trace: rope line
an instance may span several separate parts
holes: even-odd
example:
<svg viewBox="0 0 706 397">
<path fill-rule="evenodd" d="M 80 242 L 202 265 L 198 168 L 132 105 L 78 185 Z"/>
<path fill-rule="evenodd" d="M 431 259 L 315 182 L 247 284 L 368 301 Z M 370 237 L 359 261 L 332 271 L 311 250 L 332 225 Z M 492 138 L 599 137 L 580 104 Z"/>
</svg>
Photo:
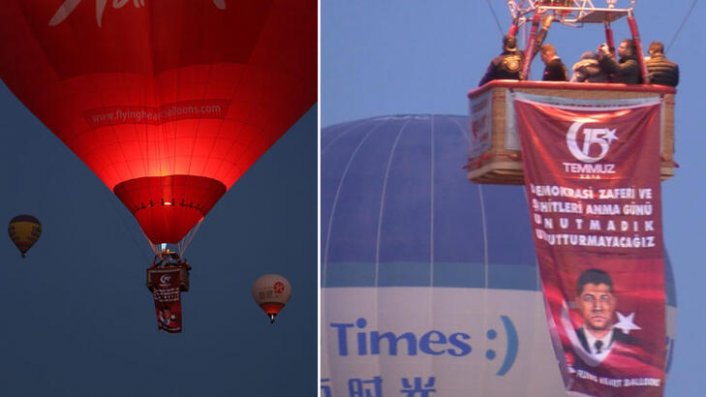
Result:
<svg viewBox="0 0 706 397">
<path fill-rule="evenodd" d="M 699 0 L 694 0 L 691 5 L 690 9 L 689 10 L 683 19 L 679 27 L 676 31 L 672 39 L 666 49 L 666 52 L 670 51 L 669 50 L 675 42 L 692 13 L 698 1 Z"/>
<path fill-rule="evenodd" d="M 499 31 L 501 34 L 502 35 L 504 33 L 498 17 L 497 14 L 494 9 L 490 0 L 486 0 L 486 4 L 487 3 L 494 18 Z"/>
</svg>

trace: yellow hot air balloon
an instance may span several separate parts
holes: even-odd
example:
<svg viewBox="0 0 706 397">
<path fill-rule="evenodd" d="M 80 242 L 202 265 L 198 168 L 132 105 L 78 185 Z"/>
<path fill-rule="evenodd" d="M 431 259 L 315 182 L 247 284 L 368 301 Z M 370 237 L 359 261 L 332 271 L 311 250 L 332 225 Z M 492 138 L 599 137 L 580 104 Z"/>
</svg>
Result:
<svg viewBox="0 0 706 397">
<path fill-rule="evenodd" d="M 35 217 L 27 214 L 23 214 L 14 217 L 9 223 L 8 228 L 9 235 L 11 239 L 21 253 L 22 257 L 26 257 L 27 251 L 39 240 L 42 230 L 41 222 Z"/>
<path fill-rule="evenodd" d="M 275 318 L 283 308 L 290 298 L 292 290 L 288 280 L 281 275 L 273 274 L 267 274 L 258 278 L 254 283 L 252 289 L 252 296 L 256 302 L 269 317 L 272 324 Z"/>
</svg>

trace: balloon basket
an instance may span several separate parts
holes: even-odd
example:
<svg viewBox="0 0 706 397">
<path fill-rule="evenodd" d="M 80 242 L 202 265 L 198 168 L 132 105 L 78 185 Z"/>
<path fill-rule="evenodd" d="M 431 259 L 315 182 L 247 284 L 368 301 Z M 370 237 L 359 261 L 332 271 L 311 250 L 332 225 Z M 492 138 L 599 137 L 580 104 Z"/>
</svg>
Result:
<svg viewBox="0 0 706 397">
<path fill-rule="evenodd" d="M 469 159 L 466 165 L 468 179 L 476 183 L 485 184 L 524 184 L 524 176 L 518 131 L 516 124 L 513 102 L 513 96 L 515 92 L 546 97 L 551 97 L 563 102 L 575 101 L 584 104 L 594 101 L 629 99 L 661 99 L 662 114 L 660 128 L 661 140 L 660 149 L 661 177 L 663 181 L 672 177 L 678 165 L 674 160 L 674 107 L 676 90 L 672 87 L 653 85 L 639 85 L 528 81 L 494 80 L 468 93 L 470 116 L 470 143 Z"/>
</svg>

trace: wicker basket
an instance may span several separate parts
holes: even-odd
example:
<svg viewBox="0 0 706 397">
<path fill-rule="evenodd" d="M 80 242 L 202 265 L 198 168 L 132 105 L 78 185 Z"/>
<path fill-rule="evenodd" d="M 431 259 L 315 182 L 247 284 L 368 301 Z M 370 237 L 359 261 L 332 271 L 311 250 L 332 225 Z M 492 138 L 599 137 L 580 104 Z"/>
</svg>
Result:
<svg viewBox="0 0 706 397">
<path fill-rule="evenodd" d="M 513 91 L 535 95 L 583 100 L 628 99 L 639 98 L 662 98 L 661 137 L 661 176 L 663 181 L 673 176 L 676 165 L 674 158 L 674 122 L 675 88 L 665 86 L 585 83 L 495 80 L 469 93 L 471 120 L 471 144 L 467 166 L 469 180 L 477 183 L 500 184 L 524 184 L 523 166 L 517 133 L 513 120 L 508 119 L 508 114 L 512 115 L 512 103 L 508 97 Z"/>
<path fill-rule="evenodd" d="M 154 273 L 158 273 L 173 269 L 174 267 L 178 267 L 180 271 L 179 274 L 179 279 L 180 291 L 189 291 L 189 276 L 188 265 L 182 262 L 176 265 L 170 266 L 156 267 L 151 267 L 147 269 L 146 274 L 146 284 L 147 288 L 151 291 L 153 290 L 154 286 L 151 281 L 152 279 L 151 275 Z"/>
</svg>

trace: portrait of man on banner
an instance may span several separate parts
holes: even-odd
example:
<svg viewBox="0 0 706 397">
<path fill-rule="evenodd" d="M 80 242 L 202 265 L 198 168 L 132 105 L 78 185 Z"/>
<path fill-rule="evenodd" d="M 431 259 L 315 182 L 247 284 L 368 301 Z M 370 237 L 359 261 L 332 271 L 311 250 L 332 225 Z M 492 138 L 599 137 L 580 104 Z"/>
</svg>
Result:
<svg viewBox="0 0 706 397">
<path fill-rule="evenodd" d="M 630 336 L 630 331 L 641 329 L 631 321 L 634 314 L 626 317 L 620 314 L 620 322 L 616 322 L 616 310 L 618 299 L 614 293 L 613 282 L 609 274 L 601 269 L 592 268 L 583 272 L 577 281 L 577 295 L 575 304 L 583 319 L 583 325 L 576 329 L 576 334 L 581 347 L 574 345 L 574 349 L 580 348 L 600 363 L 609 355 L 614 345 L 624 344 L 629 345 L 635 345 L 635 338 Z"/>
<path fill-rule="evenodd" d="M 575 294 L 573 301 L 565 302 L 561 311 L 559 333 L 563 334 L 564 354 L 572 379 L 572 390 L 606 396 L 657 396 L 664 384 L 661 377 L 663 348 L 652 342 L 660 328 L 653 314 L 645 312 L 650 305 L 641 302 L 640 296 L 645 291 L 639 287 L 640 282 L 629 282 L 636 277 L 632 271 L 611 273 L 608 269 L 614 267 L 613 263 L 599 267 L 583 267 L 569 279 L 575 280 Z"/>
<path fill-rule="evenodd" d="M 162 302 L 156 309 L 157 314 L 158 326 L 159 329 L 169 332 L 181 332 L 181 310 L 180 305 L 176 302 Z"/>
</svg>

